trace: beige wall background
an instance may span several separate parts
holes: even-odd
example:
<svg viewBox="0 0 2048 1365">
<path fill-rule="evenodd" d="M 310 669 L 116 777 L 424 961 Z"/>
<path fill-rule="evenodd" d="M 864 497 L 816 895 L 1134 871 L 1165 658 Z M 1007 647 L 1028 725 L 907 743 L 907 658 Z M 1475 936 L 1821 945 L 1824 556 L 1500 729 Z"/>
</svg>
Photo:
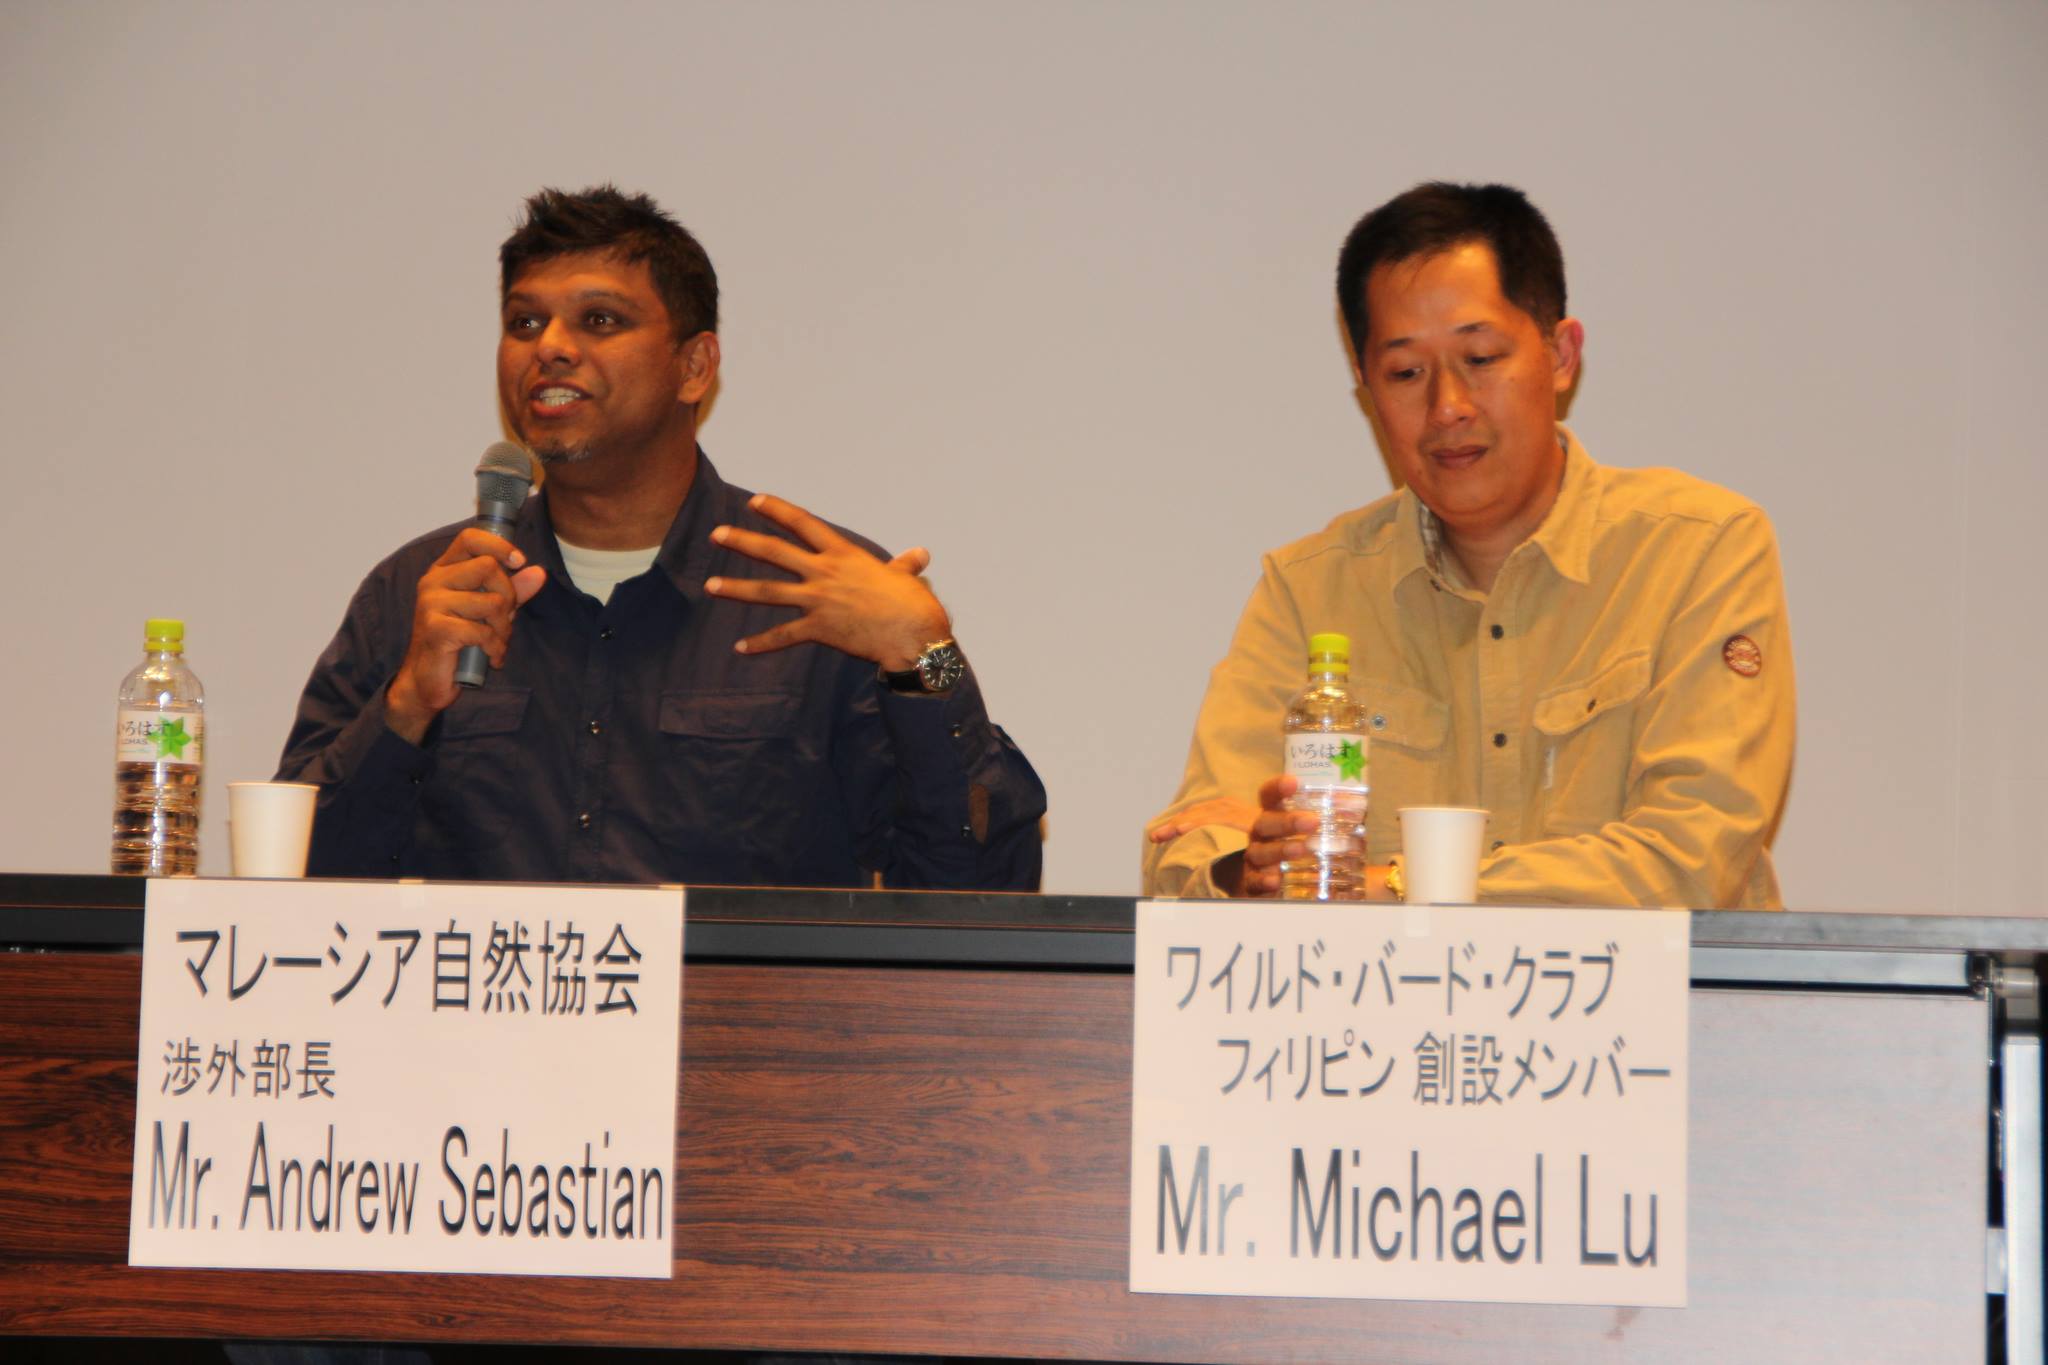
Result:
<svg viewBox="0 0 2048 1365">
<path fill-rule="evenodd" d="M 923 542 L 993 705 L 1050 787 L 1048 890 L 1133 892 L 1140 825 L 1174 790 L 1197 700 L 1255 575 L 1257 555 L 1388 489 L 1339 341 L 1330 278 L 1341 237 L 1360 212 L 1421 178 L 1502 179 L 1527 187 L 1560 231 L 1590 352 L 1572 424 L 1600 460 L 1681 466 L 1752 495 L 1772 511 L 1784 548 L 1801 683 L 1799 766 L 1778 850 L 1788 899 L 1807 907 L 2016 913 L 2048 908 L 2037 850 L 2048 830 L 2042 711 L 2043 454 L 2048 8 L 2028 0 L 1819 0 L 1804 4 L 776 4 L 26 4 L 0 6 L 0 376 L 6 381 L 3 630 L 9 779 L 0 785 L 0 868 L 90 872 L 105 869 L 113 696 L 148 614 L 182 614 L 210 703 L 205 868 L 225 872 L 224 781 L 269 774 L 306 672 L 363 572 L 394 545 L 467 509 L 475 455 L 493 439 L 494 250 L 526 192 L 610 179 L 651 192 L 705 240 L 725 284 L 725 384 L 703 440 L 730 478 L 791 496 L 894 547 Z"/>
</svg>

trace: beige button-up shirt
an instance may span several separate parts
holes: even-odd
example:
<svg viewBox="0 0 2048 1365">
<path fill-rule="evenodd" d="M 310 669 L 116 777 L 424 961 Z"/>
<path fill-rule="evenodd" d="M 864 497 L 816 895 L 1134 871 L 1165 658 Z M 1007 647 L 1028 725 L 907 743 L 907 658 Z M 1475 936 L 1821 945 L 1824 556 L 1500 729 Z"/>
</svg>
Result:
<svg viewBox="0 0 2048 1365">
<path fill-rule="evenodd" d="M 1795 710 L 1792 662 L 1775 536 L 1755 503 L 1674 470 L 1601 468 L 1562 427 L 1568 455 L 1560 495 L 1540 529 L 1509 556 L 1489 594 L 1471 589 L 1437 550 L 1434 519 L 1408 489 L 1339 517 L 1325 530 L 1268 555 L 1227 657 L 1212 671 L 1174 811 L 1220 795 L 1255 801 L 1259 785 L 1282 769 L 1281 724 L 1287 700 L 1304 685 L 1309 634 L 1337 630 L 1352 637 L 1352 684 L 1370 716 L 1368 858 L 1378 864 L 1401 850 L 1397 810 L 1404 805 L 1482 806 L 1492 812 L 1479 882 L 1482 901 L 1775 909 L 1781 902 L 1767 844 L 1775 829 L 1792 762 Z M 1210 825 L 1146 850 L 1143 884 L 1151 896 L 1215 896 L 1214 863 L 1246 846 L 1244 833 Z"/>
</svg>

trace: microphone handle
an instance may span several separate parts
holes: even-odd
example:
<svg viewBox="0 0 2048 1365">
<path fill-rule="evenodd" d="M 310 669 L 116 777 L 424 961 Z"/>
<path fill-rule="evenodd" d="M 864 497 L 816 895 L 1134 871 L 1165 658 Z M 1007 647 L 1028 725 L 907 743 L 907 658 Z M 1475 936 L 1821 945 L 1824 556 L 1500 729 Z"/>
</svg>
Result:
<svg viewBox="0 0 2048 1365">
<path fill-rule="evenodd" d="M 488 669 L 488 662 L 482 647 L 472 645 L 463 647 L 458 657 L 454 679 L 458 686 L 469 689 L 480 688 L 484 683 Z M 494 502 L 480 502 L 477 516 L 472 524 L 508 540 L 513 529 L 512 516 L 518 508 L 510 504 Z"/>
</svg>

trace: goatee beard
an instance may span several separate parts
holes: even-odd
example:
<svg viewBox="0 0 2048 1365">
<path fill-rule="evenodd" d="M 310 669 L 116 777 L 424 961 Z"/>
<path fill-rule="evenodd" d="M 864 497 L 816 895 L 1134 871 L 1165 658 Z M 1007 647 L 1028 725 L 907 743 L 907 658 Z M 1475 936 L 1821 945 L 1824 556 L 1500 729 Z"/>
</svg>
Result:
<svg viewBox="0 0 2048 1365">
<path fill-rule="evenodd" d="M 531 453 L 540 460 L 544 468 L 586 462 L 593 458 L 596 452 L 594 446 L 589 443 L 574 445 L 557 443 L 549 446 L 534 446 Z"/>
</svg>

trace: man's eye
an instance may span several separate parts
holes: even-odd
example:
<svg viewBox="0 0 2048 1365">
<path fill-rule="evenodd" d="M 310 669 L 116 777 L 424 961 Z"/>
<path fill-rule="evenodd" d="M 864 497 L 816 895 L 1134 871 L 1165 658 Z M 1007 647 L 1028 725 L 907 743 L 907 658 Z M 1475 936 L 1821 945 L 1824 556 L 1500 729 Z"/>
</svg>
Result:
<svg viewBox="0 0 2048 1365">
<path fill-rule="evenodd" d="M 596 311 L 587 315 L 585 321 L 587 326 L 603 329 L 617 326 L 619 322 L 617 315 L 608 312 Z"/>
<path fill-rule="evenodd" d="M 537 331 L 539 327 L 538 319 L 525 315 L 515 315 L 507 319 L 505 326 L 508 333 L 519 334 Z"/>
<path fill-rule="evenodd" d="M 1407 367 L 1387 372 L 1389 380 L 1396 382 L 1405 382 L 1415 379 L 1420 373 L 1419 367 Z"/>
<path fill-rule="evenodd" d="M 1475 355 L 1469 358 L 1468 363 L 1472 365 L 1481 367 L 1493 364 L 1504 357 L 1499 353 L 1489 353 L 1491 354 Z"/>
</svg>

